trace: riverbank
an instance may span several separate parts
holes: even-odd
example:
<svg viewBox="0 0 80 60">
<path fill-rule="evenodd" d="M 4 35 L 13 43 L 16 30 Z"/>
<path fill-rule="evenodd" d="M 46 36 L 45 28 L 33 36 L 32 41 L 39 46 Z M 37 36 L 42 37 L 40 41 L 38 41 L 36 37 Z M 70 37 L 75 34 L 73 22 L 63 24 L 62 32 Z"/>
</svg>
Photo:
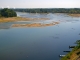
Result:
<svg viewBox="0 0 80 60">
<path fill-rule="evenodd" d="M 70 52 L 64 57 L 60 59 L 63 60 L 80 60 L 80 40 L 77 41 L 77 46 L 74 47 L 76 48 L 73 48 L 71 52 Z"/>
<path fill-rule="evenodd" d="M 1 17 L 0 19 L 0 23 L 11 22 L 24 21 L 37 20 L 48 20 L 48 18 L 30 18 L 18 17 L 11 17 L 7 18 Z"/>
<path fill-rule="evenodd" d="M 80 14 L 67 14 L 70 16 L 76 17 L 80 17 Z"/>
</svg>

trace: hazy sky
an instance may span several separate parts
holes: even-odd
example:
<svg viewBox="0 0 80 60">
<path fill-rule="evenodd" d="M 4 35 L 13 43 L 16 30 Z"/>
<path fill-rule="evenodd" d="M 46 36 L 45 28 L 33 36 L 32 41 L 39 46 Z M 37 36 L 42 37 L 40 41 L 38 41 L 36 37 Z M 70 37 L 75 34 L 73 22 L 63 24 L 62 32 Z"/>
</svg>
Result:
<svg viewBox="0 0 80 60">
<path fill-rule="evenodd" d="M 23 8 L 80 8 L 80 0 L 0 0 L 0 7 L 10 7 Z"/>
</svg>

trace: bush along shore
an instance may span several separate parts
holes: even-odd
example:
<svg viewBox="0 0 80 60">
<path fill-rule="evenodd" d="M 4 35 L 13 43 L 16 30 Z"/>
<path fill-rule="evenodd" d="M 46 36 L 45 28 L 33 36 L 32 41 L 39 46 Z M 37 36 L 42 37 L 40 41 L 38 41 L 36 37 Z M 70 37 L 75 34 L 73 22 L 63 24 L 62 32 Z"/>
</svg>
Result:
<svg viewBox="0 0 80 60">
<path fill-rule="evenodd" d="M 61 58 L 61 60 L 80 60 L 80 40 L 78 40 L 74 43 L 77 44 L 73 49 L 72 47 L 72 51 L 68 53 L 68 54 Z"/>
</svg>

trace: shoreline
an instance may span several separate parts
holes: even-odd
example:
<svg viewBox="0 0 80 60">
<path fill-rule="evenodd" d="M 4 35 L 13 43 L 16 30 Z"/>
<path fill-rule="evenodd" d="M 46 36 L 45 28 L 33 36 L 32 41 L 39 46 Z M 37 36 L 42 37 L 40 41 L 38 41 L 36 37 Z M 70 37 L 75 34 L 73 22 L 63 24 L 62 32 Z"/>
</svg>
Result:
<svg viewBox="0 0 80 60">
<path fill-rule="evenodd" d="M 62 57 L 61 60 L 80 60 L 80 40 L 77 40 L 76 43 L 77 45 L 71 50 L 72 51 L 67 54 L 65 55 L 67 56 Z"/>
<path fill-rule="evenodd" d="M 68 14 L 69 16 L 76 17 L 80 17 L 80 14 Z"/>
</svg>

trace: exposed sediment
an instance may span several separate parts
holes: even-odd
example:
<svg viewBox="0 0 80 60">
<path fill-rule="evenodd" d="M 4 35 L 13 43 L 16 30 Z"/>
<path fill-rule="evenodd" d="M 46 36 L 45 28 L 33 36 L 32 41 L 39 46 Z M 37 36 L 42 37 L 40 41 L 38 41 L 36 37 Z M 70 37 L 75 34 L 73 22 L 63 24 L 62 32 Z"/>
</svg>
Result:
<svg viewBox="0 0 80 60">
<path fill-rule="evenodd" d="M 46 24 L 38 23 L 26 24 L 13 24 L 12 27 L 43 27 L 55 25 L 60 23 L 58 22 L 53 22 L 51 23 Z"/>
<path fill-rule="evenodd" d="M 12 22 L 23 21 L 28 21 L 41 20 L 48 20 L 48 18 L 30 18 L 18 17 L 12 17 L 6 18 L 2 17 L 1 19 L 0 17 L 0 23 L 8 22 Z"/>
<path fill-rule="evenodd" d="M 67 14 L 70 16 L 76 17 L 80 17 L 80 14 Z"/>
</svg>

